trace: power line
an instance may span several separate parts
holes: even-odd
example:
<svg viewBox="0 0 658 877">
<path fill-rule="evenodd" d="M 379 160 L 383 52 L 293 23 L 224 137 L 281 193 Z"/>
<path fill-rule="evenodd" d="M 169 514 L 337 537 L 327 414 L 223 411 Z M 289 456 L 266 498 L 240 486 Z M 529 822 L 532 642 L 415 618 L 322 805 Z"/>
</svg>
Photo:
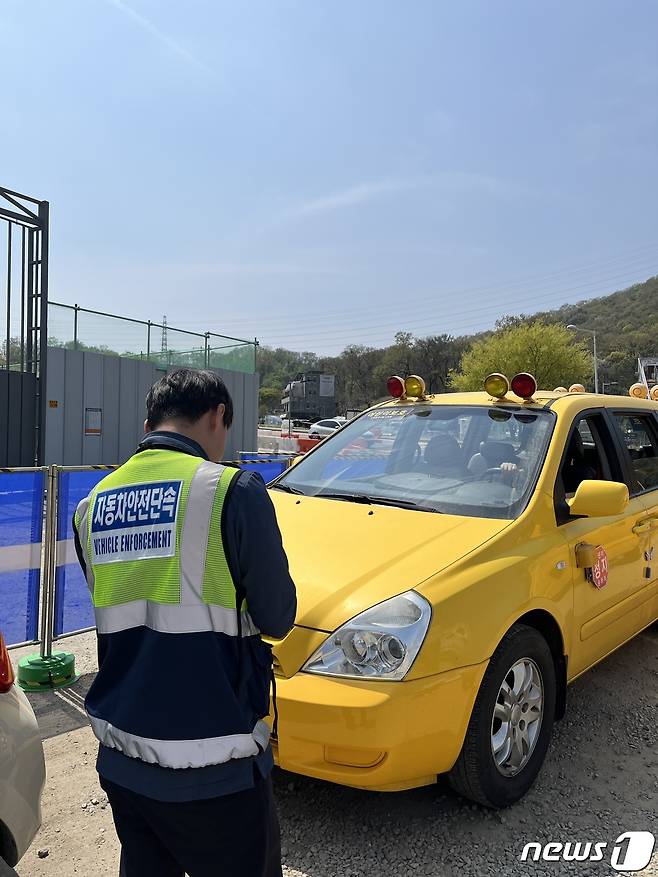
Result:
<svg viewBox="0 0 658 877">
<path fill-rule="evenodd" d="M 604 280 L 597 279 L 586 283 L 551 291 L 545 295 L 531 299 L 528 295 L 514 299 L 500 299 L 493 305 L 485 305 L 472 308 L 459 308 L 459 315 L 490 314 L 494 320 L 506 313 L 508 309 L 520 305 L 526 305 L 529 310 L 537 310 L 536 305 L 552 303 L 554 308 L 569 303 L 553 301 L 559 296 L 563 296 L 576 291 L 593 291 L 600 287 L 602 283 L 614 283 L 625 279 L 629 276 L 625 273 L 609 276 Z M 375 329 L 393 329 L 397 331 L 407 331 L 417 328 L 427 329 L 432 320 L 440 318 L 428 312 L 423 315 L 422 319 L 410 321 L 404 317 L 391 322 L 351 326 L 329 330 L 296 332 L 292 334 L 286 333 L 272 333 L 272 337 L 276 337 L 277 341 L 298 338 L 301 333 L 307 341 L 329 339 L 339 337 L 347 333 L 359 335 L 359 340 L 372 336 Z M 449 324 L 451 334 L 460 329 L 468 329 L 482 321 L 472 321 Z M 268 333 L 260 333 L 265 337 Z M 376 337 L 380 337 L 382 333 L 378 333 Z M 655 268 L 655 262 L 651 270 Z"/>
<path fill-rule="evenodd" d="M 556 277 L 566 277 L 592 270 L 601 271 L 618 263 L 627 263 L 630 271 L 638 262 L 638 258 L 644 257 L 641 263 L 658 252 L 658 244 L 652 243 L 618 255 L 606 260 L 589 263 L 583 265 L 496 283 L 458 289 L 415 298 L 405 298 L 403 306 L 399 301 L 377 305 L 378 314 L 390 310 L 399 311 L 402 306 L 405 310 L 418 306 L 427 301 L 437 304 L 437 297 L 450 298 L 478 292 L 485 292 L 522 286 L 534 281 L 540 286 Z M 321 312 L 300 317 L 299 313 L 289 316 L 273 314 L 267 318 L 269 327 L 275 322 L 283 323 L 287 327 L 293 325 L 307 325 L 319 319 L 326 319 L 346 315 L 367 314 L 372 312 L 372 305 L 366 305 L 353 309 Z M 242 326 L 247 318 L 240 320 L 232 320 L 228 318 L 222 321 L 222 325 L 238 324 Z M 179 321 L 182 325 L 189 324 L 193 321 Z"/>
<path fill-rule="evenodd" d="M 394 331 L 367 334 L 360 330 L 355 330 L 356 338 L 346 331 L 344 338 L 338 337 L 311 338 L 305 337 L 301 342 L 299 335 L 291 336 L 291 340 L 277 336 L 270 341 L 265 340 L 264 345 L 271 347 L 288 347 L 293 350 L 315 351 L 319 348 L 328 346 L 342 349 L 350 344 L 361 344 L 374 347 L 387 346 L 394 343 Z M 421 338 L 444 334 L 456 337 L 492 330 L 495 319 L 491 320 L 439 326 L 434 326 L 430 323 L 423 323 L 417 336 Z M 414 333 L 416 326 L 408 324 L 400 324 L 399 331 L 409 331 Z M 497 314 L 497 319 L 503 314 Z"/>
<path fill-rule="evenodd" d="M 575 273 L 581 273 L 594 267 L 602 268 L 607 265 L 611 265 L 617 262 L 627 260 L 632 253 L 627 253 L 602 262 L 592 263 L 578 268 L 558 271 L 543 275 L 536 275 L 532 277 L 520 278 L 510 281 L 498 282 L 481 286 L 452 290 L 442 293 L 444 296 L 457 294 L 462 295 L 478 292 L 523 285 L 534 279 L 546 280 L 558 275 L 569 275 Z M 309 314 L 306 320 L 312 320 L 321 317 L 367 312 L 371 311 L 372 305 L 367 305 L 359 308 L 342 311 L 323 312 L 319 314 Z M 292 320 L 290 316 L 275 314 L 267 318 L 269 323 L 275 320 L 288 323 Z M 378 311 L 401 307 L 399 302 L 378 305 Z M 422 302 L 425 298 L 417 298 L 412 300 L 405 299 L 405 306 Z M 428 301 L 436 301 L 437 296 L 442 294 L 437 292 L 426 298 Z M 650 245 L 652 252 L 656 252 L 657 244 Z M 235 322 L 237 321 L 228 319 L 223 322 Z M 649 245 L 645 245 L 644 250 Z"/>
</svg>

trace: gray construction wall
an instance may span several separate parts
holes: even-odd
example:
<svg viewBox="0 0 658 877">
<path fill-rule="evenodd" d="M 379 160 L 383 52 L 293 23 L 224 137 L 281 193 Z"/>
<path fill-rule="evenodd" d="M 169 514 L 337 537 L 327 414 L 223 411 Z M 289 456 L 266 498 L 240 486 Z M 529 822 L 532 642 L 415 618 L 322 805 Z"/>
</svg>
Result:
<svg viewBox="0 0 658 877">
<path fill-rule="evenodd" d="M 143 434 L 143 424 L 145 417 L 145 398 L 149 388 L 165 371 L 148 362 L 108 355 L 49 347 L 46 398 L 45 464 L 74 465 L 110 464 L 121 463 L 131 456 Z M 259 375 L 217 369 L 233 398 L 235 415 L 226 450 L 226 460 L 235 459 L 240 450 L 257 450 Z M 85 434 L 85 409 L 102 409 L 101 435 Z M 92 410 L 87 417 L 87 427 L 97 427 L 98 415 Z"/>
<path fill-rule="evenodd" d="M 34 466 L 35 458 L 35 441 L 37 378 L 34 374 L 11 371 L 0 369 L 0 467 L 27 467 Z"/>
</svg>

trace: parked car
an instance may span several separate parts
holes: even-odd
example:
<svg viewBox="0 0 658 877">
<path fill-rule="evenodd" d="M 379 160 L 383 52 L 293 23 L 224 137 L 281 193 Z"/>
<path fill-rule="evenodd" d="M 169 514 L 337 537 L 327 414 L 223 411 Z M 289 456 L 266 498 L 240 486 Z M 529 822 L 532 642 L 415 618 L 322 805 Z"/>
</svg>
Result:
<svg viewBox="0 0 658 877">
<path fill-rule="evenodd" d="M 426 396 L 420 378 L 391 378 L 391 399 L 368 410 L 303 456 L 270 487 L 299 600 L 295 628 L 273 647 L 279 722 L 274 759 L 286 770 L 362 789 L 393 791 L 431 784 L 443 773 L 459 793 L 483 805 L 502 808 L 520 799 L 534 783 L 549 747 L 554 722 L 565 714 L 568 684 L 658 619 L 658 558 L 654 557 L 658 519 L 658 403 L 643 399 L 576 392 L 539 391 L 529 374 L 512 379 L 493 374 L 485 383 L 485 392 Z M 371 445 L 367 436 L 380 428 L 387 437 Z"/>
<path fill-rule="evenodd" d="M 43 747 L 35 715 L 24 692 L 15 686 L 12 664 L 1 633 L 0 634 L 0 859 L 12 867 L 20 860 L 32 842 L 41 824 L 41 798 L 45 780 L 45 765 Z"/>
<path fill-rule="evenodd" d="M 309 432 L 309 438 L 321 438 L 331 434 L 346 422 L 346 418 L 338 416 L 334 418 L 321 420 L 311 425 Z"/>
<path fill-rule="evenodd" d="M 298 418 L 294 418 L 292 421 L 283 417 L 281 424 L 282 434 L 286 432 L 290 432 L 298 430 L 305 430 L 309 429 L 311 425 L 311 421 Z"/>
</svg>

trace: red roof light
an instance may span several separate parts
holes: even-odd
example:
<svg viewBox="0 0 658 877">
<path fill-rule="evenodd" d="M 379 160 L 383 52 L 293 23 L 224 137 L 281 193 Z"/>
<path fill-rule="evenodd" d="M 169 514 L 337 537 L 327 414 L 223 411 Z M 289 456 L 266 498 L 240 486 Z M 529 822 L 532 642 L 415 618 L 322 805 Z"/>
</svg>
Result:
<svg viewBox="0 0 658 877">
<path fill-rule="evenodd" d="M 405 382 L 400 376 L 390 376 L 387 381 L 387 389 L 390 395 L 395 398 L 402 398 L 405 394 Z"/>
<path fill-rule="evenodd" d="M 511 383 L 511 388 L 514 393 L 521 398 L 528 400 L 533 396 L 537 389 L 537 383 L 534 377 L 528 373 L 519 373 L 512 378 Z"/>
</svg>

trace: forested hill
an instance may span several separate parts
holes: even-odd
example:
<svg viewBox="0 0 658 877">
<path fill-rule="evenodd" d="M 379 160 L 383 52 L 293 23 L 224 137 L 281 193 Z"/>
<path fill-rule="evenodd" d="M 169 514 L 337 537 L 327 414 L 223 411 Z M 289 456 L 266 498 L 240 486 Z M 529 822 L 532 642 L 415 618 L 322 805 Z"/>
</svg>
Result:
<svg viewBox="0 0 658 877">
<path fill-rule="evenodd" d="M 456 338 L 442 333 L 439 326 L 427 337 L 415 337 L 410 333 L 400 331 L 391 347 L 374 348 L 352 343 L 337 357 L 319 357 L 312 352 L 300 353 L 263 346 L 259 354 L 259 369 L 261 376 L 261 414 L 280 408 L 281 391 L 287 382 L 306 369 L 318 368 L 336 374 L 339 411 L 363 407 L 382 395 L 387 375 L 417 373 L 425 377 L 431 392 L 442 392 L 450 389 L 450 372 L 458 368 L 462 355 L 476 339 L 490 334 Z M 637 356 L 658 356 L 658 276 L 613 294 L 536 314 L 510 315 L 499 321 L 496 328 L 539 320 L 549 323 L 573 324 L 596 330 L 599 358 L 599 377 L 601 381 L 617 381 L 619 385 L 610 387 L 610 392 L 624 392 L 636 379 Z M 580 338 L 591 350 L 591 338 L 580 334 Z"/>
<path fill-rule="evenodd" d="M 532 318 L 548 322 L 579 325 L 596 331 L 598 352 L 600 359 L 600 373 L 603 380 L 617 380 L 625 388 L 636 379 L 637 356 L 658 356 L 658 275 L 642 283 L 606 296 L 592 299 L 573 305 L 566 305 L 556 310 L 535 314 Z"/>
</svg>

